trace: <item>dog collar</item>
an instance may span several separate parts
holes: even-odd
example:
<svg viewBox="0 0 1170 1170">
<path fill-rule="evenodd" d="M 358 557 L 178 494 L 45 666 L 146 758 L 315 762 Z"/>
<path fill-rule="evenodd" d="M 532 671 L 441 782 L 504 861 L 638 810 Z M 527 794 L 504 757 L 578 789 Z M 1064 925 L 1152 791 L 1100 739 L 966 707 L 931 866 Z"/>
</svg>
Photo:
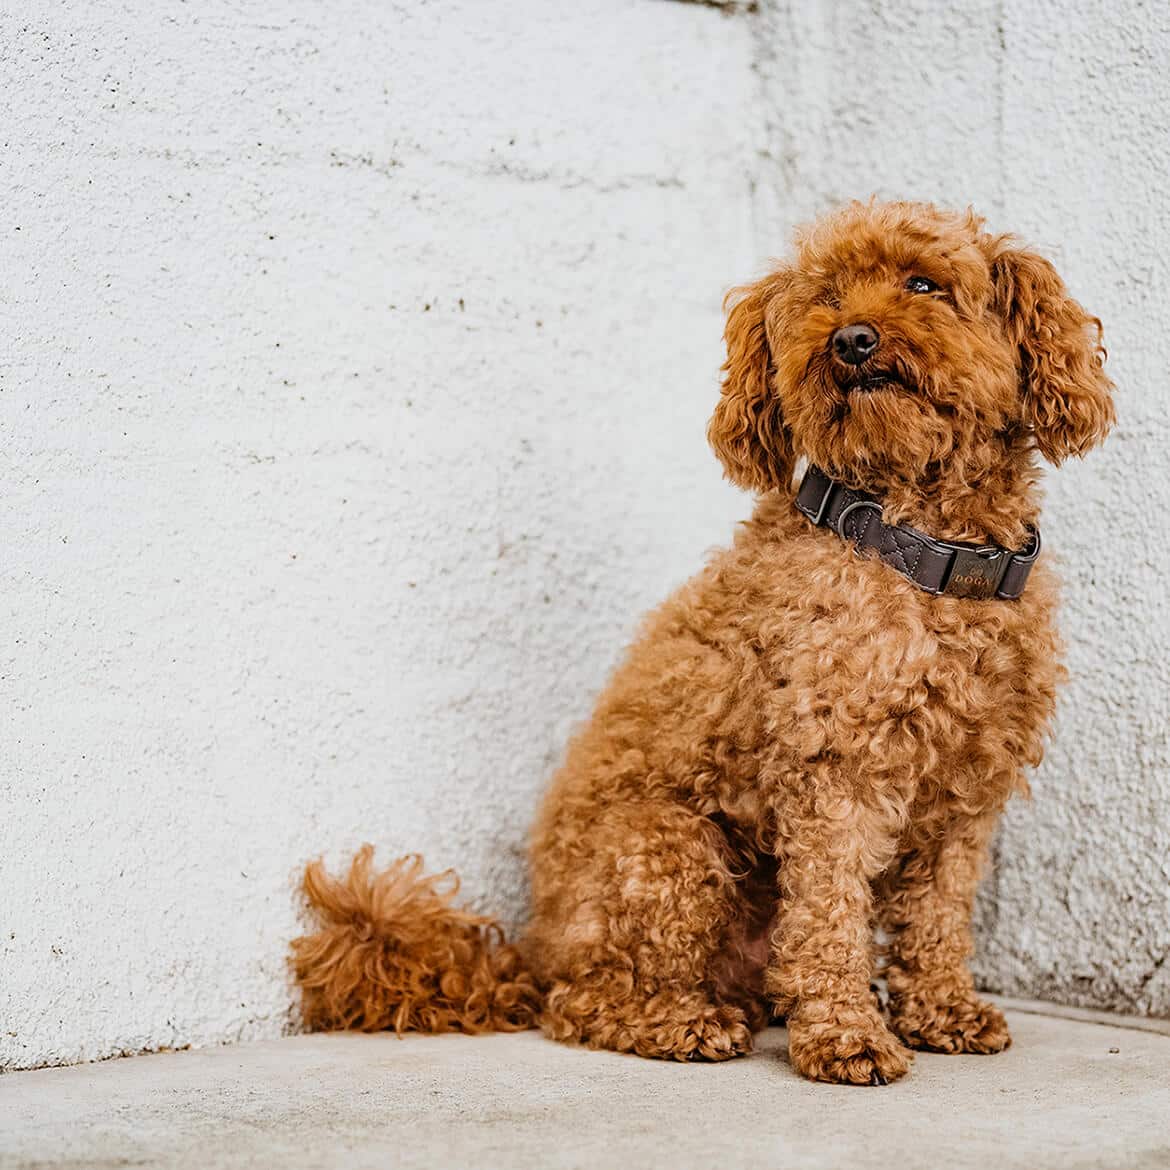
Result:
<svg viewBox="0 0 1170 1170">
<path fill-rule="evenodd" d="M 979 599 L 995 598 L 1013 600 L 1020 596 L 1041 548 L 1040 531 L 1031 527 L 1028 545 L 1015 552 L 997 544 L 980 545 L 936 539 L 904 524 L 892 525 L 882 520 L 882 505 L 874 496 L 846 487 L 815 466 L 809 466 L 798 492 L 795 507 L 815 525 L 827 527 L 859 551 L 875 549 L 880 559 L 930 594 Z"/>
</svg>

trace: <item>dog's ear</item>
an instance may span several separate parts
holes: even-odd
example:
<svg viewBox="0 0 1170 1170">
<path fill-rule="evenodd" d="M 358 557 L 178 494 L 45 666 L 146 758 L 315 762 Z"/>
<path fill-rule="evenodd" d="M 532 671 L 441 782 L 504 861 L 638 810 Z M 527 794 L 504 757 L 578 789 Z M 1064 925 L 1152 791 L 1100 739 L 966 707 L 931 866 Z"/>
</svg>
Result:
<svg viewBox="0 0 1170 1170">
<path fill-rule="evenodd" d="M 1070 455 L 1081 455 L 1104 439 L 1115 419 L 1111 381 L 1104 371 L 1101 323 L 1070 296 L 1052 264 L 1036 253 L 1002 245 L 992 262 L 996 306 L 1005 321 L 1010 339 L 1018 347 L 1025 418 L 1032 428 L 1038 450 L 1050 462 L 1057 465 Z"/>
<path fill-rule="evenodd" d="M 708 428 L 708 439 L 731 481 L 748 490 L 766 491 L 790 482 L 795 464 L 791 435 L 784 424 L 780 402 L 773 385 L 774 367 L 767 336 L 766 313 L 768 302 L 781 283 L 779 273 L 751 285 L 732 290 L 725 301 L 727 320 L 724 334 L 727 350 L 721 395 Z"/>
</svg>

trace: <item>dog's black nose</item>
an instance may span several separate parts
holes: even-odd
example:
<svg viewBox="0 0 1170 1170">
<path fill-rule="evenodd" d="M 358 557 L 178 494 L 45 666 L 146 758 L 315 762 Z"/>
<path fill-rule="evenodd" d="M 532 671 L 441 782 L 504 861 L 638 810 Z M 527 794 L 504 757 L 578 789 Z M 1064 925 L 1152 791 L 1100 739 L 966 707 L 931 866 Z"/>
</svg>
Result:
<svg viewBox="0 0 1170 1170">
<path fill-rule="evenodd" d="M 861 365 L 873 354 L 879 344 L 879 333 L 867 323 L 855 323 L 840 328 L 832 335 L 832 346 L 835 354 L 840 360 L 853 365 Z"/>
</svg>

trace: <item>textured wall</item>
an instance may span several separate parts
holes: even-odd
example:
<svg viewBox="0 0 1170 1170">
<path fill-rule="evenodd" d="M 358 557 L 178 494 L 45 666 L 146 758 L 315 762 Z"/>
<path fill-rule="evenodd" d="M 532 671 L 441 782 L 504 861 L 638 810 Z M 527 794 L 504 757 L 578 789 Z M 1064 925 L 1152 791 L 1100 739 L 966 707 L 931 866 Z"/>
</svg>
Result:
<svg viewBox="0 0 1170 1170">
<path fill-rule="evenodd" d="M 366 840 L 463 868 L 469 891 L 514 915 L 523 908 L 520 851 L 536 794 L 641 612 L 693 571 L 746 505 L 721 479 L 703 436 L 718 377 L 721 292 L 754 262 L 749 193 L 754 154 L 743 122 L 753 89 L 750 25 L 703 6 L 599 0 L 585 3 L 297 4 L 94 5 L 76 1 L 0 18 L 9 113 L 0 203 L 4 607 L 0 686 L 7 718 L 0 753 L 0 1064 L 70 1061 L 135 1049 L 279 1033 L 287 1017 L 283 954 L 296 927 L 292 870 L 323 847 L 339 856 Z"/>
<path fill-rule="evenodd" d="M 1166 343 L 1155 328 L 1166 301 L 1168 223 L 1159 189 L 1168 116 L 1170 32 L 1139 4 L 1059 14 L 1047 5 L 769 3 L 756 12 L 644 0 L 544 3 L 345 4 L 97 6 L 71 2 L 0 20 L 9 114 L 0 204 L 4 501 L 0 513 L 8 636 L 0 650 L 0 690 L 9 719 L 0 746 L 0 1065 L 18 1066 L 275 1033 L 288 1023 L 282 952 L 297 923 L 289 891 L 295 865 L 323 847 L 336 859 L 363 840 L 460 867 L 477 902 L 515 917 L 524 909 L 520 851 L 534 798 L 638 616 L 695 567 L 749 504 L 723 486 L 702 437 L 719 365 L 719 295 L 783 247 L 790 222 L 868 190 L 970 201 L 1048 249 L 1107 327 L 1124 420 L 1110 448 L 1053 478 L 1047 532 L 1067 558 L 1074 683 L 1033 805 L 1014 809 L 982 917 L 984 979 L 1007 990 L 1170 1013 L 1170 949 L 1166 552 L 1146 547 L 1144 522 L 1115 512 L 1134 492 L 1168 506 Z"/>
<path fill-rule="evenodd" d="M 792 2 L 766 5 L 759 26 L 769 147 L 780 180 L 757 191 L 758 237 L 781 240 L 793 221 L 864 190 L 977 206 L 998 230 L 1014 230 L 1052 257 L 1079 298 L 1103 319 L 1121 422 L 1109 443 L 1080 464 L 1069 464 L 1050 476 L 1044 535 L 1061 561 L 1067 586 L 1063 619 L 1073 679 L 1063 698 L 1055 741 L 1033 783 L 1034 801 L 1012 806 L 982 900 L 977 970 L 985 985 L 1008 993 L 1170 1016 L 1170 551 L 1150 527 L 1170 506 L 1170 336 L 1163 323 L 1170 296 L 1170 206 L 1163 192 L 1170 153 L 1170 28 L 1164 8 L 1132 0 L 1085 3 L 903 0 L 864 3 Z"/>
</svg>

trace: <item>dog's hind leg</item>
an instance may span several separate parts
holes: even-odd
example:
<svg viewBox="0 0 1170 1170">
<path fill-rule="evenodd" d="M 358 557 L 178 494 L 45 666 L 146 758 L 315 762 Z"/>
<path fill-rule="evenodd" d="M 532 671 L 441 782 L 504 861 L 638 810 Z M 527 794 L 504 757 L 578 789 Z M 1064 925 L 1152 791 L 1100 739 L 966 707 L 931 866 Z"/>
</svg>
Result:
<svg viewBox="0 0 1170 1170">
<path fill-rule="evenodd" d="M 658 1059 L 720 1061 L 750 1052 L 753 1036 L 742 1008 L 715 1005 L 703 991 L 687 992 L 671 987 L 650 995 L 620 971 L 593 971 L 574 982 L 559 979 L 549 992 L 541 1027 L 551 1038 Z"/>
<path fill-rule="evenodd" d="M 752 1035 L 747 1014 L 737 1003 L 718 1001 L 716 967 L 732 921 L 743 911 L 724 833 L 709 820 L 667 801 L 645 801 L 613 807 L 576 832 L 550 825 L 549 839 L 534 855 L 535 920 L 525 948 L 544 977 L 546 997 L 540 1025 L 551 1038 L 652 1057 L 682 1060 L 722 1060 L 750 1051 Z"/>
</svg>

